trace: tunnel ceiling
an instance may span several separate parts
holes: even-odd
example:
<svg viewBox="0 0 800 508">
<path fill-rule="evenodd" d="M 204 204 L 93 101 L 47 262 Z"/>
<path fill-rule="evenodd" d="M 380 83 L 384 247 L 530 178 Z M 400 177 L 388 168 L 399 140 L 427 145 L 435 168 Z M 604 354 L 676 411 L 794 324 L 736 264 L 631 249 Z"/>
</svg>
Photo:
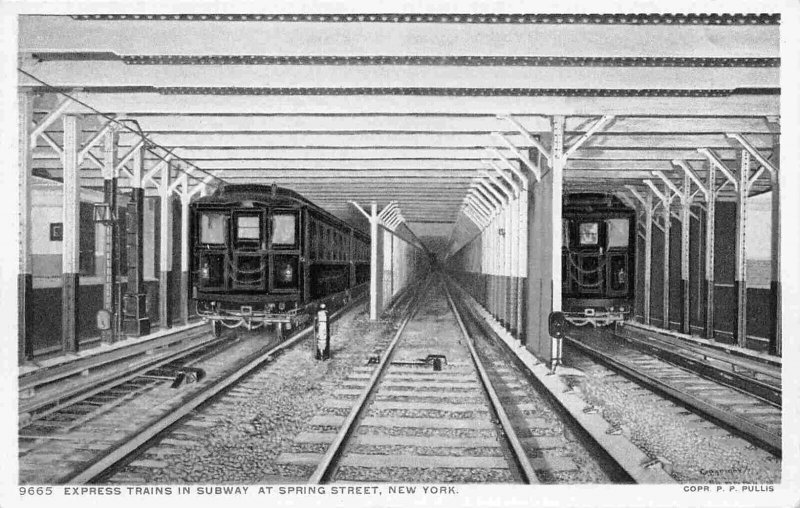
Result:
<svg viewBox="0 0 800 508">
<path fill-rule="evenodd" d="M 331 212 L 362 227 L 365 222 L 348 202 L 397 202 L 410 228 L 434 250 L 446 243 L 471 183 L 505 158 L 525 171 L 519 153 L 535 158 L 533 140 L 550 147 L 551 115 L 565 115 L 565 146 L 577 141 L 606 115 L 612 116 L 570 156 L 565 171 L 565 190 L 621 192 L 646 188 L 645 179 L 662 186 L 657 170 L 680 187 L 684 175 L 671 161 L 683 159 L 703 178 L 709 161 L 696 149 L 709 147 L 733 168 L 741 146 L 726 133 L 739 133 L 767 157 L 777 157 L 779 126 L 779 18 L 774 15 L 498 15 L 470 14 L 404 15 L 196 15 L 165 16 L 21 16 L 19 86 L 40 92 L 34 106 L 38 121 L 54 110 L 67 92 L 74 100 L 68 110 L 84 114 L 82 142 L 88 142 L 108 120 L 96 112 L 135 121 L 153 144 L 174 151 L 177 171 L 193 168 L 192 179 L 212 174 L 227 182 L 275 183 L 294 189 Z M 61 158 L 51 145 L 61 143 L 61 122 L 52 123 L 33 151 L 34 174 L 59 179 Z M 81 164 L 82 186 L 102 188 L 102 175 L 89 156 Z M 120 133 L 121 154 L 138 141 L 138 134 Z M 767 174 L 752 185 L 751 194 L 769 189 Z M 89 151 L 100 160 L 103 156 L 102 142 Z M 157 163 L 157 148 L 144 167 Z"/>
</svg>

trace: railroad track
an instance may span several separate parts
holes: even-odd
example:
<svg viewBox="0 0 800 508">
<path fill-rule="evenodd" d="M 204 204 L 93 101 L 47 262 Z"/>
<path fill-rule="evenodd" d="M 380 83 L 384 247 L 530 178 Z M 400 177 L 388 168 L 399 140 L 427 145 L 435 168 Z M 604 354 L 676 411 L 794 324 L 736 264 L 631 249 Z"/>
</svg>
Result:
<svg viewBox="0 0 800 508">
<path fill-rule="evenodd" d="M 649 389 L 668 396 L 691 410 L 720 424 L 777 456 L 781 456 L 781 417 L 780 386 L 771 390 L 768 384 L 752 380 L 743 382 L 740 376 L 735 377 L 729 372 L 704 363 L 699 370 L 693 370 L 690 362 L 678 362 L 672 353 L 666 356 L 631 347 L 630 339 L 624 340 L 614 337 L 609 333 L 599 334 L 595 331 L 591 336 L 582 330 L 574 330 L 565 338 L 569 346 L 615 370 Z M 650 348 L 654 347 L 652 343 L 638 346 Z M 586 366 L 578 364 L 573 366 L 580 369 Z M 748 386 L 756 386 L 754 390 L 746 390 Z"/>
<path fill-rule="evenodd" d="M 20 483 L 62 483 L 77 484 L 93 482 L 148 446 L 150 440 L 176 423 L 196 408 L 270 361 L 281 352 L 313 334 L 312 325 L 281 341 L 274 340 L 265 344 L 262 337 L 253 337 L 248 341 L 220 343 L 212 341 L 217 347 L 194 351 L 194 358 L 181 358 L 181 367 L 192 364 L 202 367 L 208 378 L 183 390 L 174 390 L 169 387 L 174 379 L 168 364 L 135 375 L 112 387 L 98 391 L 88 397 L 49 413 L 20 430 Z M 332 315 L 331 320 L 361 302 L 357 298 Z"/>
<path fill-rule="evenodd" d="M 354 369 L 326 406 L 327 411 L 316 415 L 311 422 L 311 429 L 294 437 L 295 449 L 283 453 L 276 460 L 281 465 L 312 471 L 308 477 L 310 483 L 366 481 L 379 482 L 487 482 L 526 483 L 576 481 L 610 481 L 583 449 L 579 451 L 580 459 L 574 459 L 575 448 L 580 448 L 565 430 L 562 418 L 546 408 L 546 404 L 534 391 L 522 372 L 514 369 L 505 358 L 495 357 L 485 365 L 443 281 L 438 278 L 423 292 L 398 329 L 391 343 L 378 361 Z M 319 451 L 304 451 L 314 447 Z"/>
</svg>

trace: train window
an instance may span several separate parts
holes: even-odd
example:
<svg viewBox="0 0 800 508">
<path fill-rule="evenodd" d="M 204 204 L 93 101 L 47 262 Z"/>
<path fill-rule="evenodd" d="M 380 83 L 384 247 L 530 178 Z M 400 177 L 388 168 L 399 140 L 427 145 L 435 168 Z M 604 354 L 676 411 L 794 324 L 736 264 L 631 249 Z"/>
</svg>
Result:
<svg viewBox="0 0 800 508">
<path fill-rule="evenodd" d="M 629 221 L 625 218 L 607 219 L 607 226 L 608 248 L 619 247 L 627 247 L 629 242 Z"/>
<path fill-rule="evenodd" d="M 221 213 L 203 213 L 200 217 L 200 242 L 204 244 L 224 244 L 226 240 L 225 229 L 225 214 Z"/>
<path fill-rule="evenodd" d="M 253 240 L 257 241 L 261 238 L 260 231 L 260 220 L 259 216 L 249 215 L 241 215 L 237 217 L 237 234 L 236 236 L 237 240 Z"/>
<path fill-rule="evenodd" d="M 590 223 L 581 223 L 579 227 L 579 237 L 580 245 L 598 245 L 598 223 L 594 222 Z"/>
<path fill-rule="evenodd" d="M 296 241 L 296 216 L 293 214 L 274 214 L 272 218 L 272 245 L 283 245 L 288 246 L 295 245 Z"/>
</svg>

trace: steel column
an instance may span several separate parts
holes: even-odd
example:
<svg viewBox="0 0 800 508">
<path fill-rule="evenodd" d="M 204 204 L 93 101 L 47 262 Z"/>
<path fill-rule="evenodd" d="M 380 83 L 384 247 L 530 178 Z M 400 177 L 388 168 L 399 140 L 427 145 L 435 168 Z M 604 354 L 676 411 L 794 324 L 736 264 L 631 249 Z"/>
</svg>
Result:
<svg viewBox="0 0 800 508">
<path fill-rule="evenodd" d="M 31 227 L 32 145 L 30 131 L 33 118 L 33 95 L 29 92 L 18 92 L 18 115 L 19 143 L 18 148 L 19 178 L 19 260 L 18 293 L 18 361 L 22 363 L 33 358 L 32 332 L 33 314 L 32 258 L 31 241 Z"/>
<path fill-rule="evenodd" d="M 377 203 L 371 202 L 370 229 L 371 238 L 370 245 L 370 321 L 376 321 L 381 310 L 380 293 L 382 290 L 381 285 L 382 274 L 379 276 L 382 265 L 380 257 L 380 243 L 381 237 L 380 233 Z"/>
<path fill-rule="evenodd" d="M 171 162 L 161 166 L 161 179 L 159 187 L 160 204 L 160 240 L 159 311 L 160 327 L 163 329 L 171 327 L 170 298 L 170 275 L 172 267 L 172 203 L 171 194 L 169 190 L 171 178 Z"/>
<path fill-rule="evenodd" d="M 108 210 L 110 222 L 104 223 L 104 261 L 103 308 L 110 313 L 112 326 L 108 329 L 101 331 L 101 340 L 108 345 L 117 341 L 119 331 L 116 326 L 118 316 L 117 295 L 118 261 L 119 257 L 116 219 L 118 215 L 117 208 L 117 150 L 118 134 L 115 128 L 107 129 L 104 139 L 104 153 L 102 173 L 103 177 L 104 203 Z"/>
<path fill-rule="evenodd" d="M 746 204 L 750 171 L 751 155 L 746 149 L 741 151 L 740 167 L 737 182 L 737 208 L 735 254 L 735 268 L 734 289 L 736 297 L 736 305 L 734 329 L 734 340 L 741 347 L 746 347 L 746 337 L 747 329 L 746 325 L 747 311 L 746 278 L 746 221 L 747 215 Z"/>
<path fill-rule="evenodd" d="M 781 298 L 782 294 L 780 257 L 781 251 L 781 228 L 779 175 L 777 171 L 770 171 L 771 187 L 771 222 L 772 226 L 771 237 L 771 304 L 772 324 L 771 322 L 769 353 L 777 355 L 782 355 L 782 342 L 781 321 L 782 317 Z"/>
<path fill-rule="evenodd" d="M 503 276 L 504 302 L 504 326 L 508 329 L 514 328 L 512 307 L 513 300 L 511 292 L 512 288 L 512 244 L 512 229 L 513 227 L 512 220 L 513 209 L 511 199 L 513 198 L 513 194 L 509 199 L 505 209 L 505 221 L 503 241 L 504 249 L 504 265 Z"/>
<path fill-rule="evenodd" d="M 663 312 L 663 325 L 664 329 L 669 329 L 670 321 L 669 317 L 670 305 L 670 244 L 671 222 L 671 199 L 666 199 L 662 201 L 664 225 L 663 260 L 662 308 Z M 665 187 L 665 195 L 669 197 L 670 189 Z"/>
<path fill-rule="evenodd" d="M 689 269 L 690 234 L 691 218 L 690 214 L 691 202 L 691 183 L 688 174 L 684 173 L 683 184 L 681 199 L 681 285 L 680 289 L 681 307 L 681 332 L 685 334 L 691 334 L 690 290 Z"/>
<path fill-rule="evenodd" d="M 190 207 L 191 195 L 189 191 L 188 175 L 184 172 L 181 176 L 181 191 L 180 195 L 181 207 L 181 267 L 180 290 L 180 304 L 181 322 L 188 325 L 189 313 L 189 268 L 190 252 L 189 231 Z"/>
<path fill-rule="evenodd" d="M 393 243 L 394 235 L 388 230 L 383 230 L 383 260 L 381 274 L 383 282 L 382 302 L 389 302 L 393 296 L 392 289 L 392 279 L 391 275 L 393 268 L 392 264 L 393 258 Z"/>
<path fill-rule="evenodd" d="M 123 330 L 125 334 L 136 336 L 146 335 L 150 333 L 150 320 L 147 314 L 147 296 L 144 284 L 144 252 L 143 248 L 144 240 L 144 189 L 142 185 L 142 175 L 144 171 L 144 148 L 140 148 L 135 154 L 133 160 L 133 176 L 131 183 L 130 199 L 127 209 L 127 226 L 126 230 L 127 242 L 127 290 L 124 297 L 123 310 Z"/>
<path fill-rule="evenodd" d="M 561 311 L 562 306 L 562 208 L 564 167 L 567 159 L 564 153 L 564 128 L 565 118 L 561 116 L 553 116 L 553 132 L 551 162 L 552 170 L 551 241 L 552 250 L 551 263 L 551 276 L 552 311 Z"/>
<path fill-rule="evenodd" d="M 526 176 L 520 173 L 521 189 L 519 201 L 518 218 L 519 222 L 518 229 L 518 247 L 517 254 L 519 258 L 518 271 L 518 278 L 519 276 L 517 291 L 518 310 L 517 325 L 517 338 L 523 344 L 527 343 L 526 328 L 526 323 L 527 317 L 526 311 L 527 307 L 526 290 L 526 283 L 528 271 L 528 215 L 529 183 Z M 537 163 L 541 162 L 537 156 Z"/>
<path fill-rule="evenodd" d="M 705 302 L 706 310 L 704 335 L 707 340 L 714 340 L 715 302 L 715 209 L 717 192 L 716 191 L 716 165 L 711 162 L 707 163 L 708 175 L 707 187 L 708 191 L 706 203 L 705 238 Z"/>
<path fill-rule="evenodd" d="M 653 215 L 653 194 L 649 191 L 645 198 L 644 206 L 645 210 L 645 227 L 644 250 L 644 281 L 643 294 L 644 300 L 643 317 L 646 324 L 651 324 L 651 286 L 652 264 L 652 237 L 654 216 Z"/>
<path fill-rule="evenodd" d="M 79 272 L 80 215 L 78 152 L 79 148 L 78 135 L 78 118 L 74 115 L 64 115 L 63 120 L 63 134 L 64 138 L 63 155 L 63 199 L 62 220 L 63 226 L 62 259 L 62 348 L 65 353 L 74 353 L 78 351 Z"/>
</svg>

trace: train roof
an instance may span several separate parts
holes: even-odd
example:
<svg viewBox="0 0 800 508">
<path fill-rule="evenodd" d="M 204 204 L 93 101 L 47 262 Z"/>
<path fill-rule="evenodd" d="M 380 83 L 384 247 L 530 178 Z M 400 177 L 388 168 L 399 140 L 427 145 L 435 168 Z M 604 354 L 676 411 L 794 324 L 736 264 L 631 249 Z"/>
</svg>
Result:
<svg viewBox="0 0 800 508">
<path fill-rule="evenodd" d="M 213 194 L 197 199 L 194 203 L 199 204 L 228 203 L 244 201 L 255 201 L 277 205 L 290 206 L 304 205 L 312 209 L 333 223 L 353 228 L 354 232 L 368 236 L 365 232 L 343 221 L 293 190 L 275 185 L 255 184 L 226 184 L 219 186 Z"/>
<path fill-rule="evenodd" d="M 563 201 L 563 205 L 565 209 L 573 210 L 600 211 L 631 211 L 632 209 L 624 203 L 615 195 L 603 193 L 569 193 L 564 196 Z"/>
</svg>

